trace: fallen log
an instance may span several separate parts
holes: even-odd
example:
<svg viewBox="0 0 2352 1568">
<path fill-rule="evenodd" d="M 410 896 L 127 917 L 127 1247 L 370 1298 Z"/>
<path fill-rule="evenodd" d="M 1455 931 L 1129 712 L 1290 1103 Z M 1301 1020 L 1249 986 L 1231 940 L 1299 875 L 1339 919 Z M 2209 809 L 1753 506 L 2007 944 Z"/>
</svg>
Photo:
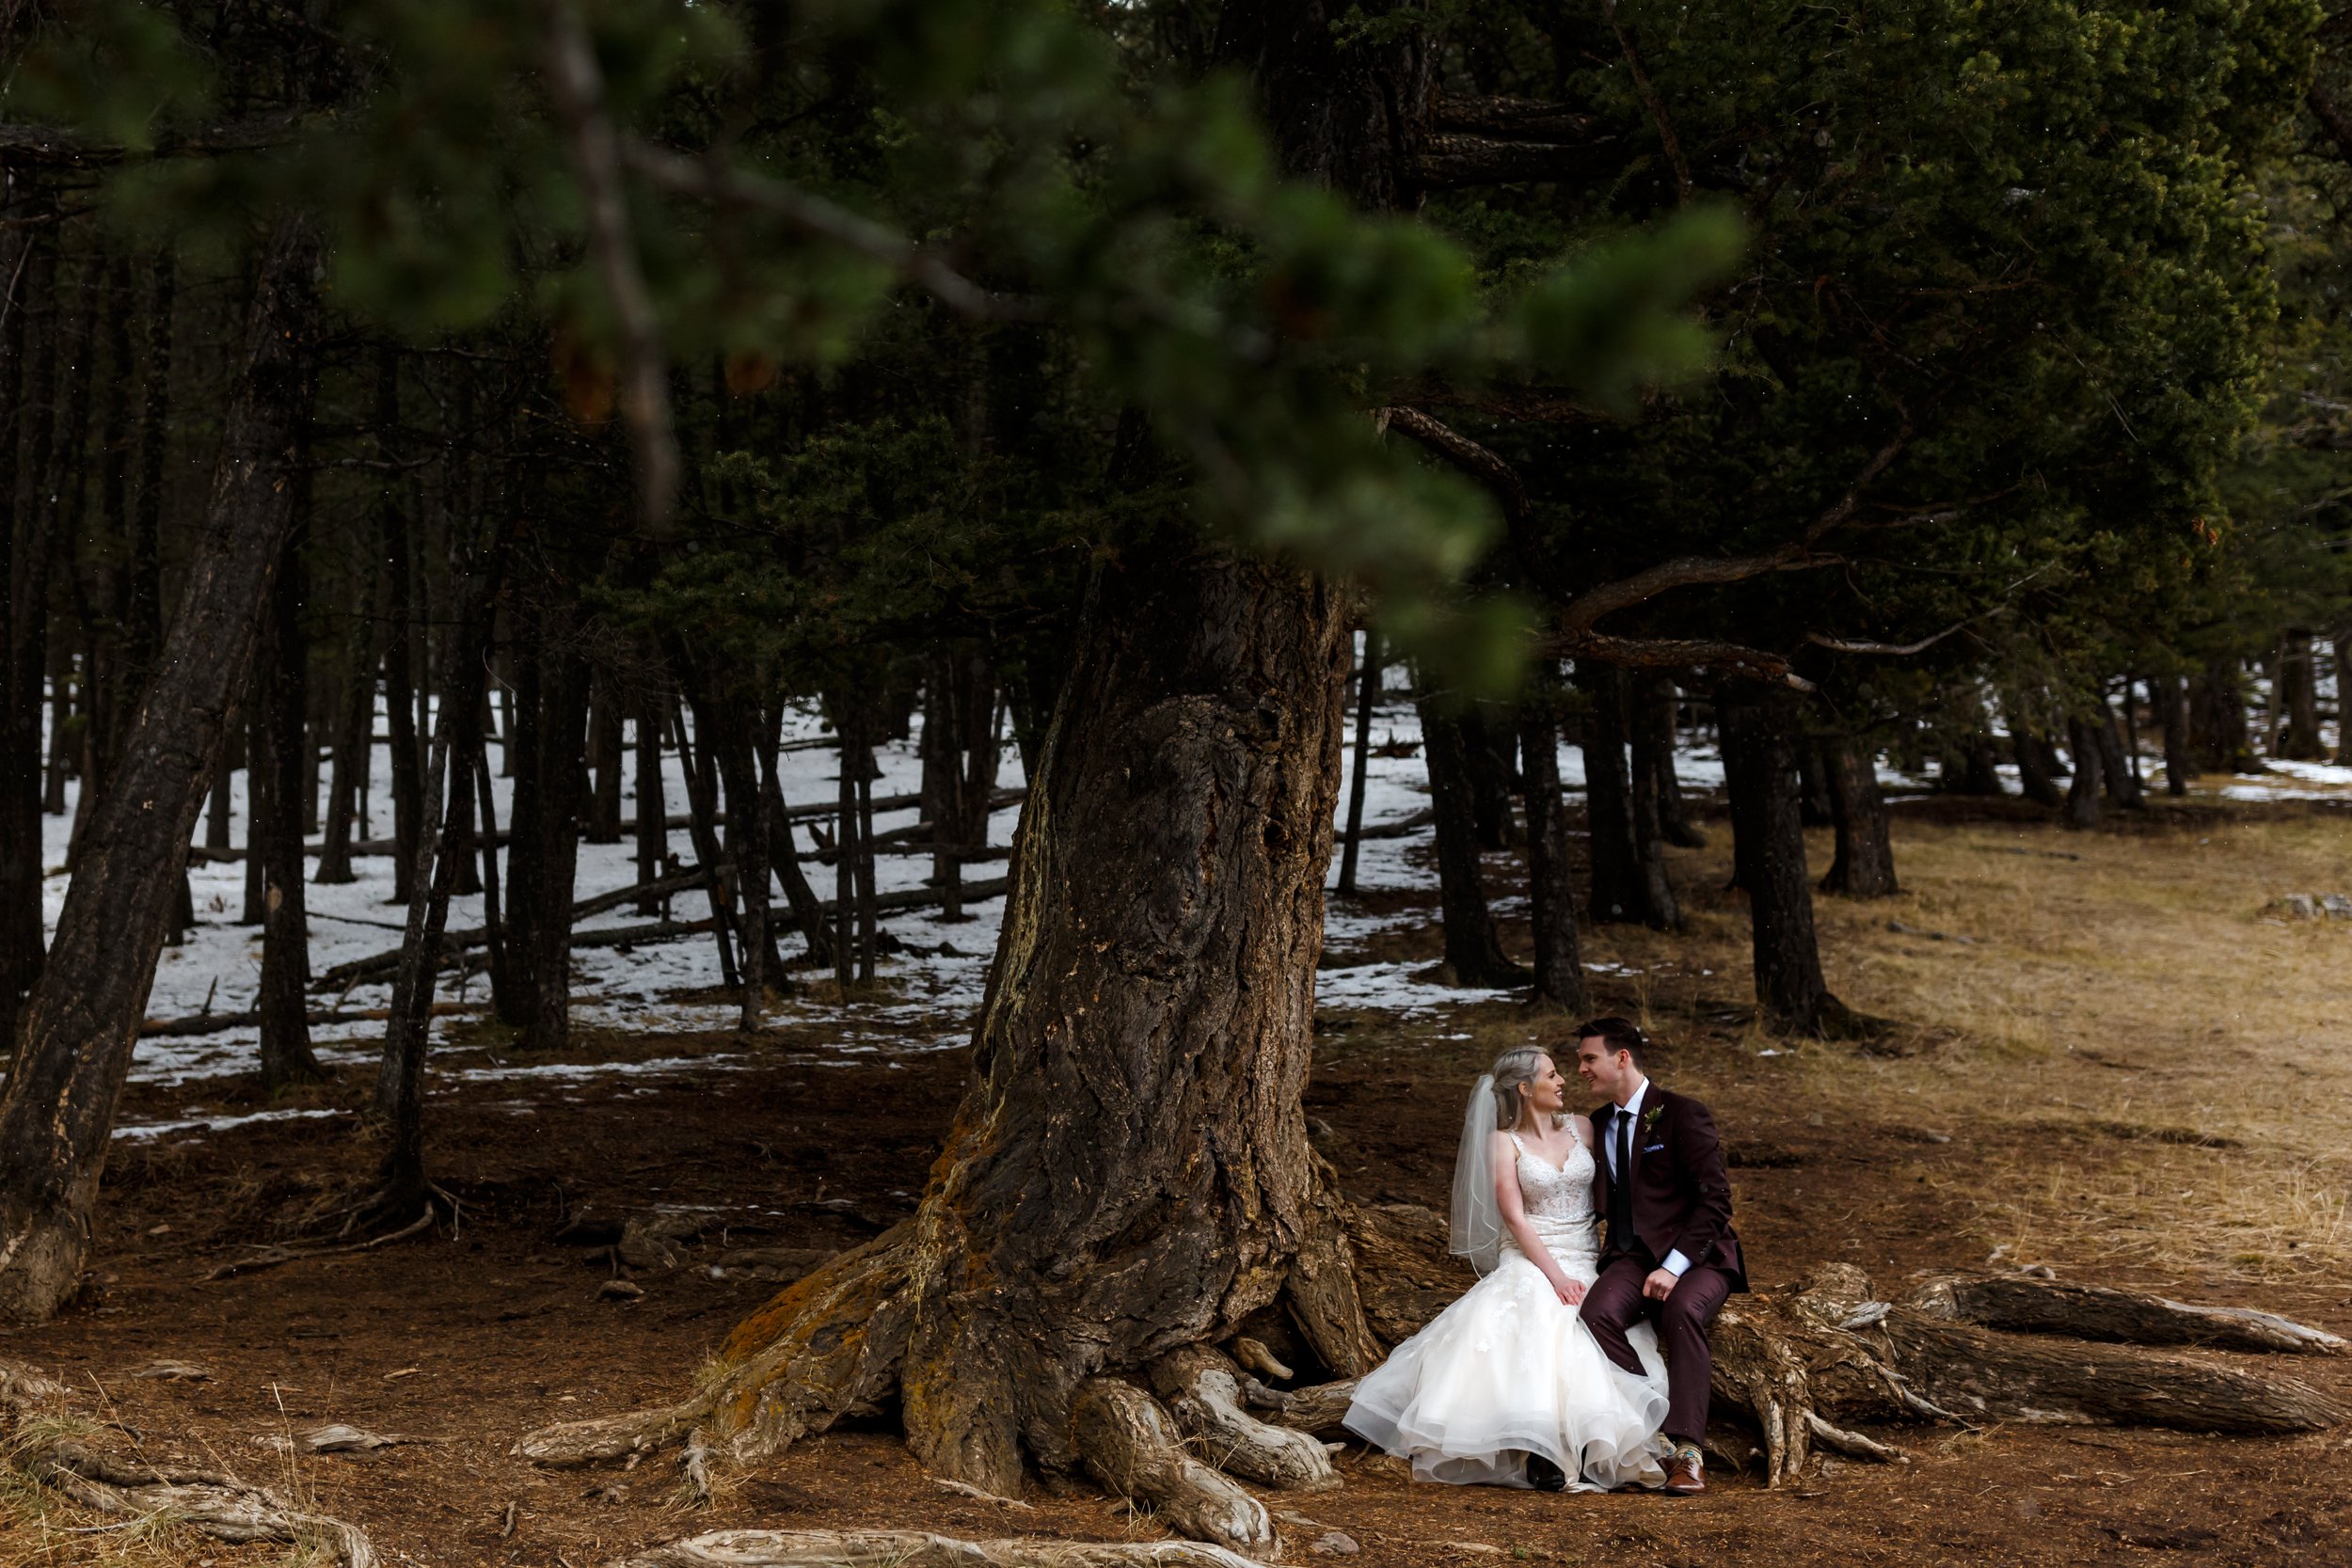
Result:
<svg viewBox="0 0 2352 1568">
<path fill-rule="evenodd" d="M 710 919 L 683 922 L 666 921 L 573 931 L 569 942 L 572 947 L 629 947 L 654 944 L 710 931 Z M 397 968 L 401 950 L 393 949 L 329 967 L 313 979 L 312 990 L 321 991 L 337 990 L 370 980 L 389 977 Z M 925 908 L 945 902 L 943 890 L 927 887 L 896 891 L 876 896 L 872 904 L 881 912 Z M 483 927 L 469 927 L 445 932 L 441 941 L 445 965 L 485 942 Z M 982 902 L 1003 895 L 1009 884 L 1009 879 L 991 879 L 962 884 L 958 895 L 965 902 Z M 819 905 L 830 918 L 836 905 L 828 899 Z M 625 903 L 627 897 L 598 895 Z"/>
<path fill-rule="evenodd" d="M 1951 1275 L 1929 1281 L 1913 1291 L 1906 1304 L 1927 1315 L 2012 1332 L 2061 1334 L 2083 1338 L 2155 1345 L 2188 1345 L 2262 1353 L 2338 1354 L 2346 1347 L 2341 1337 L 2270 1313 L 2246 1308 L 2199 1306 L 2103 1287 L 2066 1283 L 2024 1274 Z"/>
<path fill-rule="evenodd" d="M 619 1560 L 613 1568 L 1259 1568 L 1255 1560 L 1213 1544 L 1190 1541 L 1094 1543 L 1028 1538 L 972 1541 L 913 1530 L 818 1531 L 730 1529 L 711 1532 L 654 1547 Z"/>
<path fill-rule="evenodd" d="M 194 844 L 187 851 L 191 863 L 242 863 L 247 852 L 243 847 L 215 848 Z M 831 801 L 786 807 L 783 817 L 789 822 L 837 816 L 838 805 Z M 871 805 L 877 814 L 920 808 L 923 802 L 919 792 L 876 797 Z M 350 852 L 356 857 L 387 857 L 398 852 L 398 840 L 380 838 L 354 841 Z M 1009 788 L 996 790 L 991 797 L 992 813 L 1025 800 L 1026 788 Z M 508 842 L 508 830 L 501 829 L 491 833 L 476 833 L 475 843 L 501 847 Z M 664 817 L 664 831 L 690 831 L 693 823 L 690 816 L 678 815 Z M 625 839 L 635 833 L 637 819 L 628 817 L 618 824 L 618 832 Z M 304 855 L 314 858 L 324 850 L 323 843 L 305 842 Z M 722 811 L 712 817 L 713 825 L 724 827 L 729 817 Z"/>
<path fill-rule="evenodd" d="M 260 1014 L 253 1012 L 191 1015 L 180 1018 L 145 1021 L 140 1027 L 140 1037 L 199 1036 L 258 1026 Z M 310 1026 L 385 1021 L 389 1016 L 389 1008 L 313 1010 L 306 1014 L 306 1022 Z M 476 1010 L 469 1005 L 453 1002 L 434 1003 L 432 1016 L 453 1016 Z"/>
</svg>

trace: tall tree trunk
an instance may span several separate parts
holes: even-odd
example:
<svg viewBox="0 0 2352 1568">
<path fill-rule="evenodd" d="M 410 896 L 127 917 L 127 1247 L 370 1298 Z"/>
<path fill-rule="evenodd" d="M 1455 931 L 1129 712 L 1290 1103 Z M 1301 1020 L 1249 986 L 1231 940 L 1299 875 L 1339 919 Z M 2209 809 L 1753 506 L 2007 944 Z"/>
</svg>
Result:
<svg viewBox="0 0 2352 1568">
<path fill-rule="evenodd" d="M 1459 715 L 1447 711 L 1438 699 L 1424 695 L 1417 702 L 1434 815 L 1446 959 L 1457 985 L 1478 987 L 1508 987 L 1525 983 L 1528 976 L 1502 949 L 1485 891 L 1465 727 Z"/>
<path fill-rule="evenodd" d="M 2283 719 L 2275 754 L 2285 760 L 2321 761 L 2327 754 L 2318 719 L 2316 679 L 2312 636 L 2308 630 L 2295 629 L 2284 633 L 2274 666 L 2276 703 Z"/>
<path fill-rule="evenodd" d="M 2091 733 L 2099 749 L 2102 784 L 2109 798 L 2120 809 L 2143 810 L 2146 803 L 2142 785 L 2123 749 L 2115 716 L 2102 696 L 2091 722 Z"/>
<path fill-rule="evenodd" d="M 2191 699 L 2192 732 L 2201 772 L 2261 772 L 2251 744 L 2244 698 L 2243 673 L 2237 658 L 2222 657 L 2210 661 L 2194 682 Z"/>
<path fill-rule="evenodd" d="M 458 573 L 457 624 L 443 643 L 438 682 L 443 698 L 419 777 L 421 814 L 408 880 L 419 892 L 409 904 L 372 1111 L 389 1133 L 373 1205 L 379 1218 L 404 1222 L 425 1210 L 431 1193 L 423 1158 L 424 1070 L 429 1044 L 432 1002 L 441 963 L 448 906 L 464 851 L 445 830 L 444 813 L 453 817 L 484 752 L 478 719 L 494 599 L 503 574 L 514 521 L 506 516 L 490 527 L 474 557 Z"/>
<path fill-rule="evenodd" d="M 856 763 L 857 829 L 855 862 L 858 934 L 858 979 L 870 985 L 876 976 L 880 940 L 876 896 L 875 833 L 871 784 L 878 772 L 868 730 L 862 724 Z"/>
<path fill-rule="evenodd" d="M 1474 704 L 1465 707 L 1458 716 L 1470 782 L 1474 831 L 1480 849 L 1498 851 L 1513 847 L 1518 838 L 1511 805 L 1515 791 L 1515 736 L 1512 729 L 1499 721 L 1486 705 Z"/>
<path fill-rule="evenodd" d="M 0 1318 L 26 1323 L 48 1319 L 76 1289 L 90 1238 L 90 1217 L 118 1103 L 175 898 L 187 845 L 234 696 L 242 687 L 292 515 L 291 469 L 298 441 L 304 356 L 314 333 L 318 241 L 304 222 L 290 219 L 273 233 L 257 277 L 239 375 L 225 413 L 221 455 L 204 523 L 152 685 L 126 737 L 123 764 L 88 831 L 84 866 L 68 888 L 49 970 L 23 1010 L 0 1113 Z"/>
<path fill-rule="evenodd" d="M 1358 683 L 1356 721 L 1349 785 L 1348 816 L 1336 891 L 1344 896 L 1355 895 L 1370 753 L 1370 730 L 1375 705 L 1381 693 L 1380 638 L 1377 629 L 1365 629 L 1363 661 Z M 1555 756 L 1551 771 L 1556 783 L 1557 771 Z M 1534 830 L 1531 817 L 1531 840 Z"/>
<path fill-rule="evenodd" d="M 1633 848 L 1649 924 L 1661 929 L 1679 929 L 1683 917 L 1672 884 L 1665 852 L 1663 804 L 1658 786 L 1659 769 L 1642 764 L 1655 760 L 1646 755 L 1646 749 L 1637 739 L 1632 746 L 1631 785 L 1629 804 Z"/>
<path fill-rule="evenodd" d="M 418 890 L 412 879 L 420 863 L 430 870 L 431 861 L 421 861 L 417 850 L 423 811 L 412 646 L 414 610 L 409 521 L 403 505 L 400 478 L 388 477 L 378 503 L 381 564 L 386 590 L 383 652 L 395 840 L 393 903 L 410 903 Z M 391 458 L 400 417 L 398 352 L 388 344 L 377 352 L 373 417 L 379 458 Z"/>
<path fill-rule="evenodd" d="M 1530 897 L 1533 932 L 1534 999 L 1536 1004 L 1581 1015 L 1588 1009 L 1588 997 L 1581 972 L 1566 814 L 1558 767 L 1560 683 L 1556 665 L 1547 660 L 1538 666 L 1520 711 L 1519 731 L 1526 813 Z"/>
<path fill-rule="evenodd" d="M 1898 894 L 1887 813 L 1870 749 L 1849 736 L 1836 736 L 1822 740 L 1836 833 L 1836 848 L 1832 865 L 1820 884 L 1822 891 L 1857 898 L 1885 897 Z"/>
<path fill-rule="evenodd" d="M 325 1079 L 325 1071 L 311 1051 L 307 1022 L 308 936 L 305 902 L 302 779 L 309 657 L 299 618 L 307 590 L 301 545 L 310 513 L 307 451 L 298 445 L 292 484 L 294 516 L 274 580 L 257 655 L 255 755 L 249 777 L 248 860 L 258 862 L 263 876 L 263 947 L 259 996 L 260 1071 L 265 1093 Z"/>
<path fill-rule="evenodd" d="M 741 984 L 730 933 L 734 921 L 728 884 L 719 870 L 723 858 L 717 822 L 717 774 L 710 749 L 710 728 L 697 716 L 694 735 L 690 741 L 683 711 L 673 707 L 674 744 L 679 755 L 689 799 L 690 837 L 702 870 L 723 986 L 732 989 Z M 673 651 L 672 667 L 685 669 L 683 648 Z"/>
<path fill-rule="evenodd" d="M 266 741 L 262 730 L 267 721 L 262 703 L 262 673 L 258 660 L 244 706 L 246 785 L 246 814 L 245 852 L 242 863 L 242 901 L 237 925 L 252 927 L 263 926 L 266 916 L 264 858 L 261 851 L 263 759 Z"/>
<path fill-rule="evenodd" d="M 854 930 L 856 844 L 859 823 L 855 777 L 859 749 L 855 737 L 862 720 L 848 702 L 837 699 L 834 704 L 839 762 L 836 782 L 834 895 L 834 919 L 832 936 L 836 986 L 845 1003 L 853 981 L 856 951 Z"/>
<path fill-rule="evenodd" d="M 1656 671 L 1630 673 L 1628 687 L 1629 724 L 1635 791 L 1646 787 L 1656 794 L 1661 834 L 1666 844 L 1683 847 L 1702 847 L 1707 844 L 1706 834 L 1692 822 L 1674 766 L 1677 738 L 1677 700 L 1675 684 L 1669 676 Z"/>
<path fill-rule="evenodd" d="M 1810 1034 L 1838 1034 L 1851 1025 L 1851 1015 L 1829 990 L 1821 971 L 1797 788 L 1795 702 L 1787 691 L 1740 681 L 1725 681 L 1717 688 L 1717 705 L 1740 884 L 1749 898 L 1755 985 L 1758 1004 L 1777 1027 Z"/>
<path fill-rule="evenodd" d="M 356 880 L 352 851 L 355 822 L 372 763 L 374 688 L 373 622 L 366 619 L 355 630 L 344 662 L 342 702 L 333 742 L 333 767 L 316 881 L 323 885 L 349 884 Z"/>
<path fill-rule="evenodd" d="M 53 444 L 52 476 L 43 493 L 49 515 L 43 529 L 53 557 L 71 562 L 85 525 L 88 477 L 87 457 L 94 372 L 93 351 L 99 291 L 94 287 L 97 259 L 92 257 L 79 270 L 72 294 L 73 306 L 64 332 L 60 368 L 65 383 Z M 41 810 L 46 816 L 65 816 L 67 805 L 66 780 L 78 760 L 81 736 L 91 714 L 89 669 L 74 672 L 71 646 L 65 638 L 45 637 L 51 667 L 52 716 L 49 760 L 43 783 Z"/>
<path fill-rule="evenodd" d="M 2057 784 L 2056 749 L 2045 735 L 2027 727 L 2023 718 L 2010 718 L 2011 748 L 2019 771 L 2023 797 L 2040 806 L 2054 808 L 2062 805 L 2065 796 Z"/>
<path fill-rule="evenodd" d="M 598 673 L 592 685 L 588 739 L 589 761 L 594 770 L 594 784 L 586 822 L 587 842 L 601 845 L 620 843 L 622 776 L 624 762 L 624 723 L 613 675 L 610 671 Z"/>
<path fill-rule="evenodd" d="M 650 676 L 637 694 L 635 725 L 636 864 L 640 883 L 653 882 L 662 876 L 668 855 L 666 792 L 661 762 L 661 719 L 664 698 Z M 666 901 L 651 895 L 639 899 L 636 911 L 642 915 L 658 914 Z"/>
<path fill-rule="evenodd" d="M 1678 923 L 1678 912 L 1665 879 L 1662 847 L 1655 832 L 1645 841 L 1637 832 L 1631 777 L 1629 769 L 1625 673 L 1616 666 L 1585 660 L 1578 665 L 1577 683 L 1590 697 L 1592 707 L 1582 730 L 1591 880 L 1587 912 L 1595 923 L 1638 923 L 1667 930 Z"/>
<path fill-rule="evenodd" d="M 717 693 L 717 702 L 697 702 L 697 729 L 707 727 L 706 744 L 715 751 L 726 793 L 726 848 L 733 866 L 739 926 L 738 948 L 740 975 L 739 1028 L 754 1032 L 761 1026 L 768 986 L 787 984 L 779 965 L 771 967 L 770 879 L 765 799 L 755 754 L 759 710 L 745 692 L 715 685 L 716 670 L 700 674 L 698 686 Z"/>
<path fill-rule="evenodd" d="M 2099 737 L 2100 721 L 2076 714 L 2068 717 L 2067 724 L 2073 773 L 2061 820 L 2070 829 L 2089 829 L 2098 825 L 2100 818 L 2100 800 L 2105 767 Z"/>
<path fill-rule="evenodd" d="M 510 813 L 507 865 L 508 946 L 519 1049 L 545 1053 L 563 1049 L 568 1042 L 570 942 L 579 841 L 577 822 L 581 792 L 589 672 L 577 648 L 575 609 L 548 583 L 531 619 L 531 647 L 520 649 L 516 690 L 517 770 Z"/>
<path fill-rule="evenodd" d="M 2174 798 L 2185 797 L 2197 771 L 2190 741 L 2187 691 L 2184 678 L 2174 673 L 2151 678 L 2151 689 L 2160 713 L 2163 735 L 2167 794 Z"/>
<path fill-rule="evenodd" d="M 833 944 L 822 903 L 817 896 L 802 866 L 788 812 L 781 789 L 777 762 L 782 718 L 781 706 L 771 704 L 761 719 L 762 743 L 759 759 L 770 828 L 770 856 L 806 945 L 805 962 L 819 969 L 833 965 Z"/>
<path fill-rule="evenodd" d="M 2332 642 L 2337 733 L 2337 746 L 2334 760 L 2339 767 L 2352 765 L 2352 630 L 2337 634 Z"/>
<path fill-rule="evenodd" d="M 15 461 L 8 527 L 0 535 L 0 594 L 5 594 L 5 635 L 0 637 L 0 1022 L 13 1039 L 17 1020 L 43 969 L 42 866 L 43 702 L 46 667 L 51 534 L 58 325 L 57 217 L 55 198 L 45 187 L 39 187 L 16 214 L 28 226 L 23 248 L 12 261 L 13 293 L 8 329 L 17 373 L 7 441 Z"/>
<path fill-rule="evenodd" d="M 1835 819 L 1826 766 L 1820 742 L 1813 736 L 1800 735 L 1791 746 L 1799 768 L 1799 800 L 1801 821 L 1805 828 L 1813 829 L 1832 826 Z"/>
</svg>

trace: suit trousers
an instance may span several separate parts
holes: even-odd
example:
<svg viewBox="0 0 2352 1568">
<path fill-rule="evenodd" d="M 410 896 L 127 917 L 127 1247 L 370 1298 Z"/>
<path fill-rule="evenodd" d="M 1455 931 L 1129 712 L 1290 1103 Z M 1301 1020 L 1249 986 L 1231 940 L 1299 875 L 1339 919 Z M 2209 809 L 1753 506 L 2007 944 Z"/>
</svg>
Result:
<svg viewBox="0 0 2352 1568">
<path fill-rule="evenodd" d="M 1702 1443 L 1708 1421 L 1711 1371 L 1708 1330 L 1730 1291 L 1730 1276 L 1709 1265 L 1691 1265 L 1663 1302 L 1645 1297 L 1642 1284 L 1657 1265 L 1645 1254 L 1617 1254 L 1605 1258 L 1581 1308 L 1581 1317 L 1604 1353 L 1617 1366 L 1639 1376 L 1644 1369 L 1626 1337 L 1628 1328 L 1645 1318 L 1655 1323 L 1668 1370 L 1669 1409 L 1662 1429 L 1677 1442 Z"/>
</svg>

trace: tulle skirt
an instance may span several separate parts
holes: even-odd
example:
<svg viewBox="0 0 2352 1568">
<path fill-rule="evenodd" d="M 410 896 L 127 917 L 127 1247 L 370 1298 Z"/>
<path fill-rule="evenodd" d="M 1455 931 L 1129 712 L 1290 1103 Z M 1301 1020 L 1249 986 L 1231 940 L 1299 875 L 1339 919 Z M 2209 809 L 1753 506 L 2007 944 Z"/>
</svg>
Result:
<svg viewBox="0 0 2352 1568">
<path fill-rule="evenodd" d="M 1505 1245 L 1497 1268 L 1361 1380 L 1343 1421 L 1347 1429 L 1390 1453 L 1409 1459 L 1415 1481 L 1525 1487 L 1525 1455 L 1538 1452 L 1561 1467 L 1574 1489 L 1661 1484 L 1670 1444 L 1660 1433 L 1669 1405 L 1664 1367 L 1650 1325 L 1638 1323 L 1628 1336 L 1645 1371 L 1635 1377 L 1608 1359 L 1575 1308 L 1562 1303 L 1539 1270 L 1514 1246 Z M 1553 1256 L 1569 1276 L 1590 1284 L 1595 1276 L 1593 1257 L 1562 1247 Z"/>
</svg>

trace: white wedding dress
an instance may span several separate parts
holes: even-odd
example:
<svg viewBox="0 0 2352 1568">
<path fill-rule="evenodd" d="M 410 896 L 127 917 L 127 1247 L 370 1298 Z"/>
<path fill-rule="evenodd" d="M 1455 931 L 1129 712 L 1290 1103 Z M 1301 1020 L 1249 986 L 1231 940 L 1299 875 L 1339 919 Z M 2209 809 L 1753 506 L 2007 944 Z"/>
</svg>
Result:
<svg viewBox="0 0 2352 1568">
<path fill-rule="evenodd" d="M 1670 1446 L 1660 1431 L 1669 1404 L 1663 1362 L 1649 1324 L 1638 1324 L 1628 1334 L 1647 1374 L 1637 1378 L 1610 1362 L 1580 1318 L 1505 1231 L 1497 1267 L 1359 1382 L 1343 1425 L 1379 1449 L 1410 1459 L 1415 1481 L 1525 1486 L 1525 1454 L 1538 1452 L 1560 1466 L 1574 1489 L 1661 1484 Z M 1517 1177 L 1532 1227 L 1566 1275 L 1589 1285 L 1597 1275 L 1598 1235 L 1592 1196 L 1594 1156 L 1579 1143 L 1560 1170 L 1523 1148 L 1514 1134 Z"/>
</svg>

